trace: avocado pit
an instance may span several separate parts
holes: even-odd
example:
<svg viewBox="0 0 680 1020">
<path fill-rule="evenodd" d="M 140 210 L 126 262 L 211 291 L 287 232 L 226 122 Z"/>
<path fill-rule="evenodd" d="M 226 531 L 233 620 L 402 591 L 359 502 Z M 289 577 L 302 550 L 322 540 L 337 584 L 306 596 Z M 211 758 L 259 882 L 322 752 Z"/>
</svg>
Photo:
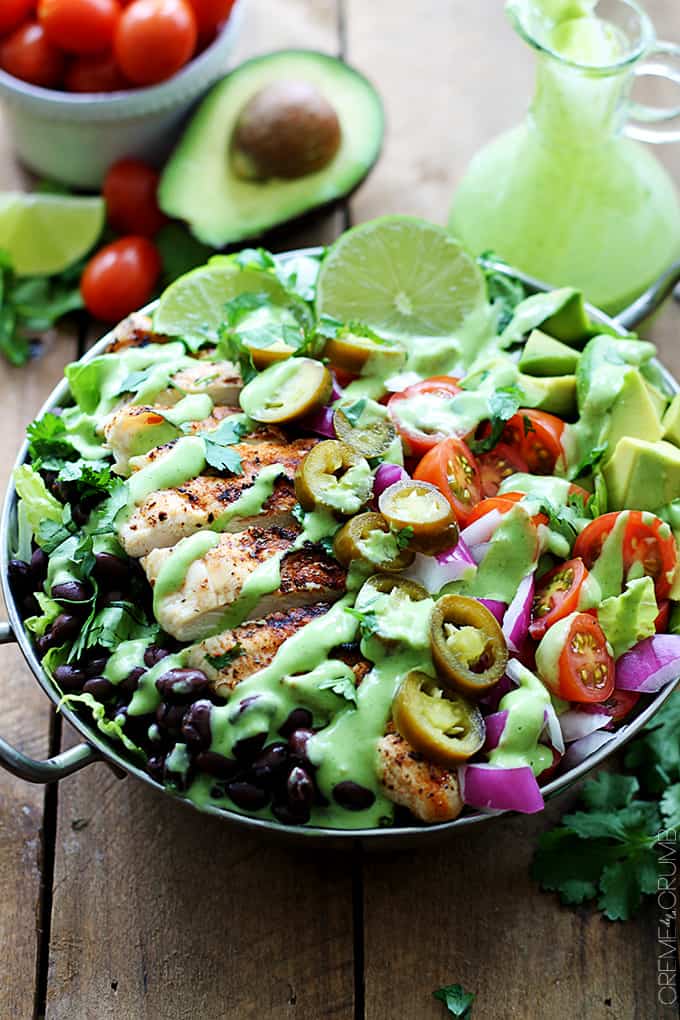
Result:
<svg viewBox="0 0 680 1020">
<path fill-rule="evenodd" d="M 312 84 L 303 80 L 281 80 L 266 85 L 255 93 L 244 106 L 238 118 L 233 135 L 231 148 L 232 166 L 235 173 L 245 179 L 262 181 L 271 178 L 296 179 L 316 172 L 328 166 L 338 151 L 341 140 L 341 127 L 337 113 L 325 96 Z"/>
</svg>

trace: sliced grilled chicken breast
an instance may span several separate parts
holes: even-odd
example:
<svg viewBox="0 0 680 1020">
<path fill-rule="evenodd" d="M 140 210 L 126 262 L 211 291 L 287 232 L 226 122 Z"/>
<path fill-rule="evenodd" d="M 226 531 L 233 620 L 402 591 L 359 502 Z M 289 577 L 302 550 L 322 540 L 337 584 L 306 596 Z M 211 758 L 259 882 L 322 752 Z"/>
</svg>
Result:
<svg viewBox="0 0 680 1020">
<path fill-rule="evenodd" d="M 119 539 L 128 555 L 137 558 L 147 555 L 151 550 L 175 545 L 180 539 L 212 525 L 229 511 L 252 487 L 262 469 L 277 464 L 281 465 L 281 474 L 275 483 L 271 496 L 264 502 L 260 512 L 239 514 L 219 527 L 222 531 L 239 531 L 257 522 L 264 525 L 293 526 L 292 510 L 296 502 L 293 481 L 298 464 L 317 440 L 299 439 L 288 443 L 274 432 L 258 430 L 260 442 L 249 439 L 233 446 L 241 458 L 242 474 L 223 478 L 200 476 L 175 489 L 162 490 L 151 494 L 130 516 L 120 528 Z"/>
<path fill-rule="evenodd" d="M 405 739 L 394 731 L 385 735 L 378 743 L 378 776 L 385 795 L 396 804 L 406 807 L 418 818 L 425 822 L 432 823 L 452 820 L 459 815 L 463 807 L 457 776 L 452 772 L 428 761 L 411 747 Z"/>
<path fill-rule="evenodd" d="M 204 671 L 209 678 L 216 693 L 226 698 L 229 692 L 243 680 L 270 664 L 281 645 L 303 627 L 328 611 L 331 605 L 325 601 L 310 605 L 298 607 L 270 614 L 262 619 L 251 621 L 231 630 L 207 639 L 189 649 L 189 664 Z M 235 657 L 225 667 L 218 669 L 208 661 L 207 656 L 215 658 L 233 652 Z"/>
<path fill-rule="evenodd" d="M 165 631 L 181 641 L 195 640 L 208 636 L 222 625 L 224 612 L 240 598 L 244 584 L 263 563 L 280 553 L 284 554 L 280 566 L 280 584 L 274 592 L 263 592 L 257 601 L 245 611 L 243 619 L 252 619 L 277 611 L 324 600 L 334 601 L 344 593 L 345 573 L 338 564 L 316 549 L 292 551 L 298 533 L 292 529 L 252 527 L 236 534 L 228 533 L 221 535 L 216 546 L 191 564 L 180 589 L 162 599 L 157 609 L 157 619 Z M 155 549 L 141 561 L 152 587 L 163 565 L 172 553 L 172 549 Z"/>
<path fill-rule="evenodd" d="M 134 312 L 119 323 L 114 330 L 113 338 L 106 348 L 106 353 L 115 353 L 131 347 L 142 347 L 152 343 L 162 343 L 169 342 L 172 338 L 154 333 L 151 317 L 141 312 Z"/>
</svg>

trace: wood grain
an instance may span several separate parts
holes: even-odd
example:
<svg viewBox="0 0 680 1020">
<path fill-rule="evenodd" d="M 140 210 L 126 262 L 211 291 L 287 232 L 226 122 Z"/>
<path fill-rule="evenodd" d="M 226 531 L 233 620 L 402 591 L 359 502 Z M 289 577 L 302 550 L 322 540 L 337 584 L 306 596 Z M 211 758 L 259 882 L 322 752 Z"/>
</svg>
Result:
<svg viewBox="0 0 680 1020">
<path fill-rule="evenodd" d="M 40 910 L 44 861 L 43 834 L 44 789 L 15 779 L 5 772 L 0 775 L 0 873 L 3 883 L 2 908 L 0 915 L 0 1016 L 20 1020 L 33 1016 L 37 956 L 40 938 Z M 74 338 L 63 331 L 47 335 L 37 358 L 29 366 L 19 369 L 9 367 L 0 359 L 0 392 L 2 400 L 0 443 L 0 491 L 4 495 L 11 468 L 25 428 L 57 380 L 66 361 L 73 357 L 75 350 Z M 39 757 L 48 755 L 51 707 L 15 648 L 8 646 L 0 649 L 0 666 L 2 670 L 2 735 L 25 753 Z M 12 160 L 9 141 L 0 119 L 0 189 L 21 188 L 25 177 Z M 0 596 L 0 616 L 4 616 L 4 605 Z"/>
<path fill-rule="evenodd" d="M 445 1008 L 430 997 L 434 988 L 457 981 L 476 994 L 475 1020 L 530 1020 L 586 1018 L 590 1020 L 651 1020 L 675 1014 L 658 1003 L 656 993 L 656 912 L 652 903 L 634 924 L 610 924 L 591 911 L 560 908 L 555 897 L 541 893 L 528 877 L 528 866 L 538 833 L 566 807 L 564 801 L 543 817 L 485 826 L 435 852 L 391 858 L 366 858 L 364 872 L 365 962 L 365 1016 L 371 1020 L 391 1020 L 395 1017 L 442 1018 Z M 473 5 L 445 4 L 432 0 L 399 6 L 385 0 L 348 0 L 347 57 L 373 78 L 385 98 L 390 131 L 383 160 L 350 205 L 354 222 L 387 212 L 406 212 L 445 223 L 453 190 L 473 153 L 494 134 L 511 125 L 523 114 L 531 86 L 531 62 L 505 22 L 498 1 L 485 0 Z M 679 370 L 680 307 L 671 303 L 647 329 L 670 366 Z M 658 0 L 647 5 L 663 36 L 679 36 L 676 4 Z M 680 145 L 661 153 L 680 184 Z"/>
<path fill-rule="evenodd" d="M 155 793 L 132 780 L 118 781 L 100 765 L 64 783 L 60 791 L 47 1013 L 48 1020 L 160 1020 L 259 1020 L 264 1017 L 349 1020 L 354 1016 L 353 985 L 352 879 L 350 859 L 288 851 L 245 835 Z M 238 58 L 276 48 L 302 44 L 335 53 L 339 46 L 335 3 L 324 0 L 314 3 L 251 1 Z M 340 228 L 340 215 L 336 211 L 264 240 L 274 249 L 332 240 Z"/>
</svg>

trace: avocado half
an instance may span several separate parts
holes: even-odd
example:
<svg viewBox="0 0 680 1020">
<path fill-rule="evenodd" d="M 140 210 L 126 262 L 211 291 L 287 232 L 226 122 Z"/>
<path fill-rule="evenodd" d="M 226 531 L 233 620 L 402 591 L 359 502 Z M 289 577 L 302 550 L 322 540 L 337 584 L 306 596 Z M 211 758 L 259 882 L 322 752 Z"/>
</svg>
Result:
<svg viewBox="0 0 680 1020">
<path fill-rule="evenodd" d="M 379 95 L 365 77 L 336 58 L 315 51 L 285 50 L 250 60 L 233 71 L 207 94 L 188 126 L 163 172 L 159 192 L 160 205 L 167 215 L 184 220 L 198 240 L 217 248 L 258 235 L 273 227 L 340 198 L 352 191 L 366 176 L 379 156 L 384 132 L 384 113 Z M 261 181 L 249 180 L 237 174 L 232 149 L 235 131 L 243 110 L 256 94 L 274 82 L 298 81 L 310 84 L 333 106 L 341 126 L 340 144 L 330 162 L 324 168 L 293 179 L 274 177 Z"/>
</svg>

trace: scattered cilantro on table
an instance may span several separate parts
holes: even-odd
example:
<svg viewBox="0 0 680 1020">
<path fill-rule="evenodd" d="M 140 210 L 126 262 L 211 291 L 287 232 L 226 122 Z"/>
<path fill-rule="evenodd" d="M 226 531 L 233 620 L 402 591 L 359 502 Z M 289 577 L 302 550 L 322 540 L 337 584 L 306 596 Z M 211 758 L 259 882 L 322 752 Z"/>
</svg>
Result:
<svg viewBox="0 0 680 1020">
<path fill-rule="evenodd" d="M 544 890 L 557 892 L 564 904 L 578 904 L 595 900 L 598 907 L 609 920 L 628 920 L 638 911 L 644 895 L 655 894 L 658 888 L 659 848 L 665 834 L 680 827 L 680 696 L 676 692 L 660 710 L 631 745 L 625 759 L 626 767 L 635 769 L 639 775 L 603 773 L 585 783 L 581 793 L 580 810 L 564 815 L 560 826 L 541 834 L 530 872 Z"/>
<path fill-rule="evenodd" d="M 472 1016 L 472 1005 L 475 998 L 474 994 L 466 992 L 460 984 L 451 984 L 453 985 L 444 986 L 433 992 L 433 997 L 443 1003 L 451 1015 L 462 1020 L 471 1020 Z"/>
</svg>

